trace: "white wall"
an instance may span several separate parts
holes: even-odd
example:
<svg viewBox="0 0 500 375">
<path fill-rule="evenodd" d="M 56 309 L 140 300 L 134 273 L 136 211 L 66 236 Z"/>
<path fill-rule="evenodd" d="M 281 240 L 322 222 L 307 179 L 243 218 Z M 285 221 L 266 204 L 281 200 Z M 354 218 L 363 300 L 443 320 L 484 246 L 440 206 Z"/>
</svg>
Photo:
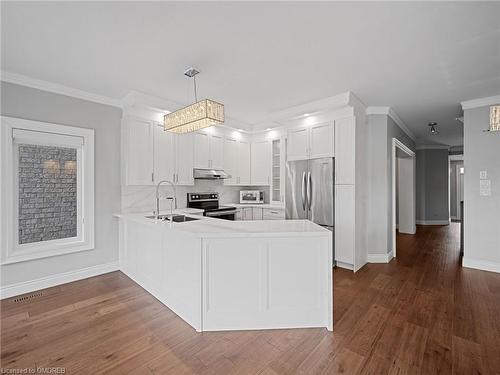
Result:
<svg viewBox="0 0 500 375">
<path fill-rule="evenodd" d="M 367 232 L 368 261 L 381 261 L 390 254 L 393 248 L 392 239 L 392 145 L 392 139 L 396 138 L 411 150 L 415 151 L 415 143 L 397 124 L 390 116 L 382 114 L 373 114 L 367 116 L 368 126 L 367 133 L 368 135 L 367 142 L 369 170 L 368 217 Z"/>
<path fill-rule="evenodd" d="M 2 82 L 1 89 L 1 114 L 7 116 L 95 129 L 95 249 L 93 250 L 6 265 L 1 265 L 1 284 L 3 292 L 8 286 L 19 285 L 28 289 L 33 281 L 39 279 L 48 278 L 48 285 L 56 279 L 57 274 L 66 274 L 64 281 L 68 281 L 68 275 L 84 269 L 87 275 L 93 272 L 99 272 L 107 268 L 102 265 L 113 266 L 118 260 L 118 224 L 112 214 L 120 210 L 120 133 L 121 109 L 26 87 Z"/>
<path fill-rule="evenodd" d="M 463 266 L 500 272 L 500 132 L 484 132 L 489 126 L 489 106 L 464 110 L 464 166 L 465 170 L 464 179 L 464 251 Z M 487 171 L 487 177 L 491 182 L 491 196 L 480 196 L 480 171 Z"/>
</svg>

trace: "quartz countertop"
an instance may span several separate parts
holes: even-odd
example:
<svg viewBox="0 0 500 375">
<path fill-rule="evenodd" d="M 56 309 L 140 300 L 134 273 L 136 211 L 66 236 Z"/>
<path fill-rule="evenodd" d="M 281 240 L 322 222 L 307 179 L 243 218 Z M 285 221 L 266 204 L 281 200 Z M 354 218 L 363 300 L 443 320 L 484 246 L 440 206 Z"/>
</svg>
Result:
<svg viewBox="0 0 500 375">
<path fill-rule="evenodd" d="M 248 207 L 257 208 L 270 209 L 281 210 L 285 210 L 285 206 L 284 205 L 274 204 L 261 204 L 253 203 L 249 204 L 233 203 L 229 203 L 225 204 L 222 205 L 226 206 L 229 206 L 239 208 L 250 208 Z"/>
<path fill-rule="evenodd" d="M 120 214 L 114 215 L 120 218 L 144 224 L 157 226 L 163 230 L 169 230 L 178 231 L 192 236 L 204 238 L 213 237 L 225 238 L 232 237 L 292 237 L 315 236 L 332 236 L 330 231 L 308 220 L 281 220 L 233 221 L 206 217 L 193 214 L 184 213 L 186 216 L 198 218 L 198 220 L 176 223 L 171 223 L 167 221 L 159 221 L 147 218 L 151 214 L 147 213 L 136 213 L 132 214 Z"/>
</svg>

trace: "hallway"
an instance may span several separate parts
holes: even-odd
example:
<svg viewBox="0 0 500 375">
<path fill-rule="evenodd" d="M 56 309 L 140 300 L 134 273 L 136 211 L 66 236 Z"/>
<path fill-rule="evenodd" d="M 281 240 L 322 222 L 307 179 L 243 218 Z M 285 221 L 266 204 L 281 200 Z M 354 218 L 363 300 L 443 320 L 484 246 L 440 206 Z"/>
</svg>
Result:
<svg viewBox="0 0 500 375">
<path fill-rule="evenodd" d="M 417 226 L 417 235 L 398 234 L 398 257 L 387 264 L 370 264 L 355 274 L 337 268 L 335 284 L 336 319 L 335 334 L 341 342 L 337 344 L 363 356 L 362 373 L 371 374 L 379 373 L 466 374 L 491 374 L 500 372 L 500 275 L 461 267 L 459 252 L 459 224 L 453 223 L 448 226 Z"/>
</svg>

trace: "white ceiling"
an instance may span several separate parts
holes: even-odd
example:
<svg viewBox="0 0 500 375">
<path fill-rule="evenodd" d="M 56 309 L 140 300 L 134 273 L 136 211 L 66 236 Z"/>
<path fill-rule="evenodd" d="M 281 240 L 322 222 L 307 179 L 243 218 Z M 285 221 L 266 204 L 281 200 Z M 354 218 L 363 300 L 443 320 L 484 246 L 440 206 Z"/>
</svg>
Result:
<svg viewBox="0 0 500 375">
<path fill-rule="evenodd" d="M 199 95 L 223 102 L 229 116 L 254 125 L 274 111 L 352 90 L 367 106 L 391 106 L 422 143 L 462 144 L 462 124 L 454 119 L 461 114 L 459 102 L 466 100 L 500 94 L 500 3 L 433 2 L 345 3 L 265 2 L 201 3 L 130 2 L 90 3 L 61 2 L 49 3 L 2 2 L 1 31 L 1 69 L 111 97 L 122 99 L 131 89 L 183 103 L 193 100 L 191 82 L 181 73 L 191 64 L 203 71 L 198 77 Z M 430 120 L 438 122 L 439 135 L 431 136 L 427 124 Z"/>
</svg>

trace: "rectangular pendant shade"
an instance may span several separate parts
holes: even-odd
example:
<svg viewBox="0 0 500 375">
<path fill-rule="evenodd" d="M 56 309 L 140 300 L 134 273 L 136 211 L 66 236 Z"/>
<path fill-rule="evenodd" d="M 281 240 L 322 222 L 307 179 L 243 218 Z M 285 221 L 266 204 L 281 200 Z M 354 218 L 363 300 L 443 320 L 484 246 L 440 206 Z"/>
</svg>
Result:
<svg viewBox="0 0 500 375">
<path fill-rule="evenodd" d="M 205 99 L 171 113 L 164 115 L 164 130 L 179 133 L 185 133 L 192 132 L 224 122 L 224 105 L 220 103 L 207 99 Z"/>
<path fill-rule="evenodd" d="M 491 106 L 490 109 L 490 126 L 489 130 L 492 131 L 500 131 L 500 105 L 496 106 Z"/>
</svg>

